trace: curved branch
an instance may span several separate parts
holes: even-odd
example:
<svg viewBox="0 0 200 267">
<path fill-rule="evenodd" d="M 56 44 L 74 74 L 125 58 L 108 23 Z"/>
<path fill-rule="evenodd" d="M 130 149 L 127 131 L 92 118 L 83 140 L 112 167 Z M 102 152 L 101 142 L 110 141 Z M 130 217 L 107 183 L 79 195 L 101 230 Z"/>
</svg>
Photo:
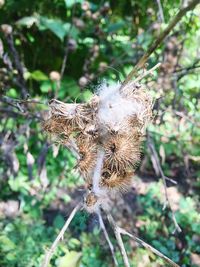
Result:
<svg viewBox="0 0 200 267">
<path fill-rule="evenodd" d="M 123 87 L 132 79 L 139 69 L 141 69 L 145 64 L 150 56 L 162 42 L 165 38 L 171 31 L 182 18 L 187 12 L 193 9 L 198 3 L 199 5 L 199 0 L 192 0 L 188 5 L 188 6 L 181 8 L 174 18 L 171 21 L 166 28 L 152 44 L 146 52 L 141 58 L 132 70 L 128 75 L 125 80 L 122 84 L 121 88 Z"/>
</svg>

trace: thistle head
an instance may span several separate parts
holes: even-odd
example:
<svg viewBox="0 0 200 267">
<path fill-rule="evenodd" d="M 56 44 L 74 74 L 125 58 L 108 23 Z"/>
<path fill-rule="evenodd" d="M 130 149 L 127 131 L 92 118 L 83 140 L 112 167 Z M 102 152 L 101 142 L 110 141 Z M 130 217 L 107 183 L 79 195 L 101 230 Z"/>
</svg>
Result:
<svg viewBox="0 0 200 267">
<path fill-rule="evenodd" d="M 140 159 L 141 144 L 145 131 L 147 125 L 151 119 L 152 113 L 152 100 L 148 92 L 144 87 L 137 83 L 132 82 L 121 88 L 119 84 L 108 87 L 104 84 L 92 98 L 89 102 L 77 104 L 66 104 L 57 100 L 53 100 L 49 103 L 51 108 L 50 117 L 44 124 L 44 130 L 59 137 L 62 143 L 73 139 L 74 149 L 78 155 L 77 168 L 84 178 L 88 188 L 88 193 L 85 200 L 85 206 L 88 211 L 93 211 L 100 206 L 109 203 L 108 199 L 112 192 L 119 193 L 128 190 L 131 186 L 134 172 Z M 99 154 L 99 151 L 104 152 Z"/>
</svg>

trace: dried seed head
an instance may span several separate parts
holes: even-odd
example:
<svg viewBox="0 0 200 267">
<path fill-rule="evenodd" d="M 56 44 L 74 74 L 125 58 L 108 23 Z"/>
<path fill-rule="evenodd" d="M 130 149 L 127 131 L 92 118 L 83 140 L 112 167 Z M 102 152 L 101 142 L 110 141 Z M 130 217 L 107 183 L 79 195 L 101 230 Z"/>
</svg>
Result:
<svg viewBox="0 0 200 267">
<path fill-rule="evenodd" d="M 92 192 L 90 193 L 86 196 L 85 202 L 88 207 L 94 206 L 96 203 L 98 199 L 98 197 Z"/>
<path fill-rule="evenodd" d="M 130 167 L 134 166 L 140 159 L 140 144 L 137 139 L 135 141 L 134 136 L 128 135 L 116 134 L 111 137 L 106 143 L 104 147 L 105 151 L 105 166 L 107 167 L 112 171 L 121 172 Z"/>
<path fill-rule="evenodd" d="M 74 130 L 80 129 L 78 130 L 83 130 L 86 126 L 92 119 L 93 113 L 90 106 L 87 104 L 66 104 L 60 101 L 53 99 L 49 102 L 49 105 L 51 109 L 51 117 L 55 116 L 59 116 L 65 120 L 65 119 L 69 121 L 70 123 L 74 128 Z"/>
<path fill-rule="evenodd" d="M 113 172 L 109 170 L 104 169 L 102 175 L 101 182 L 101 186 L 109 188 L 109 189 L 123 192 L 127 191 L 130 187 L 132 183 L 133 172 L 129 171 L 121 173 Z"/>
<path fill-rule="evenodd" d="M 142 123 L 135 114 L 134 115 L 129 117 L 127 120 L 127 127 L 135 130 L 133 131 L 135 132 L 136 130 L 140 130 L 142 127 L 143 126 Z"/>
<path fill-rule="evenodd" d="M 43 129 L 48 133 L 54 136 L 59 138 L 61 140 L 66 141 L 72 133 L 74 130 L 74 126 L 72 125 L 72 121 L 67 119 L 67 118 L 60 116 L 55 116 L 55 115 L 47 119 L 43 124 Z"/>
<path fill-rule="evenodd" d="M 88 83 L 88 79 L 84 76 L 83 76 L 79 79 L 79 83 L 80 87 L 85 87 Z"/>
<path fill-rule="evenodd" d="M 77 168 L 85 180 L 88 190 L 91 191 L 87 196 L 85 202 L 86 209 L 90 212 L 94 211 L 101 205 L 108 205 L 111 194 L 125 191 L 131 187 L 133 172 L 140 160 L 141 142 L 147 124 L 151 118 L 152 101 L 146 90 L 137 81 L 129 83 L 122 89 L 119 84 L 109 87 L 104 84 L 97 94 L 88 103 L 74 104 L 66 104 L 57 100 L 50 101 L 51 117 L 43 124 L 46 131 L 59 137 L 62 143 L 69 141 L 68 138 L 73 136 L 74 143 L 78 160 Z"/>
<path fill-rule="evenodd" d="M 60 81 L 61 77 L 59 72 L 55 71 L 51 71 L 49 75 L 49 76 L 51 80 L 56 82 Z"/>
<path fill-rule="evenodd" d="M 7 24 L 2 24 L 1 27 L 1 31 L 7 36 L 11 34 L 13 30 L 12 26 Z"/>
<path fill-rule="evenodd" d="M 145 88 L 137 84 L 131 83 L 132 84 L 128 84 L 122 91 L 122 96 L 136 103 L 137 103 L 138 109 L 136 113 L 131 115 L 136 115 L 142 126 L 141 128 L 144 134 L 147 125 L 150 121 L 152 116 L 152 107 L 153 105 L 152 98 Z"/>
<path fill-rule="evenodd" d="M 80 173 L 87 182 L 91 183 L 92 175 L 93 170 L 95 166 L 97 157 L 97 149 L 96 145 L 91 143 L 89 139 L 82 138 L 82 134 L 81 137 L 79 135 L 79 140 L 77 143 L 79 149 L 79 153 L 80 157 L 77 167 Z"/>
<path fill-rule="evenodd" d="M 67 118 L 68 119 L 74 119 L 76 115 L 75 111 L 76 111 L 78 104 L 67 104 L 55 99 L 53 99 L 49 101 L 49 104 L 52 117 L 54 115 L 59 115 Z"/>
<path fill-rule="evenodd" d="M 84 134 L 93 139 L 97 139 L 99 136 L 99 130 L 98 125 L 94 124 L 88 124 L 84 130 Z"/>
</svg>

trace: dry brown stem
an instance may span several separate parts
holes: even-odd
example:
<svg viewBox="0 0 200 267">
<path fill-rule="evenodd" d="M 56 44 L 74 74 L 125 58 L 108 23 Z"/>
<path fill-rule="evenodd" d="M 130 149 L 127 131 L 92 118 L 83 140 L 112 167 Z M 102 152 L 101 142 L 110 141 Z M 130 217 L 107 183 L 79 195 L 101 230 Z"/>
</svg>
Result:
<svg viewBox="0 0 200 267">
<path fill-rule="evenodd" d="M 53 243 L 51 247 L 47 252 L 45 256 L 44 262 L 43 262 L 41 267 L 48 267 L 48 265 L 55 250 L 61 238 L 62 239 L 63 237 L 65 232 L 69 226 L 72 220 L 76 214 L 80 209 L 82 207 L 82 203 L 80 203 L 76 205 L 76 206 L 72 211 L 70 215 L 64 225 L 60 232 Z"/>
<path fill-rule="evenodd" d="M 127 235 L 139 244 L 149 250 L 163 259 L 172 266 L 175 267 L 181 267 L 175 263 L 166 256 L 147 243 L 136 236 L 128 232 L 124 229 L 118 226 L 110 213 L 106 215 L 114 231 L 121 253 L 123 257 L 125 267 L 130 267 L 130 266 L 125 248 L 124 247 L 123 241 L 121 235 Z"/>
<path fill-rule="evenodd" d="M 168 206 L 172 214 L 172 217 L 175 227 L 174 233 L 175 232 L 177 231 L 180 232 L 182 231 L 180 227 L 177 222 L 174 212 L 172 208 L 171 203 L 168 196 L 166 180 L 169 180 L 169 178 L 165 176 L 161 167 L 157 152 L 156 151 L 154 144 L 148 133 L 147 138 L 148 142 L 148 146 L 150 150 L 150 154 L 151 152 L 153 156 L 157 167 L 162 179 L 164 187 L 165 196 L 165 200 L 163 208 L 164 209 Z"/>
<path fill-rule="evenodd" d="M 113 245 L 111 242 L 105 226 L 104 223 L 103 219 L 102 218 L 101 211 L 99 210 L 97 214 L 98 214 L 99 222 L 101 228 L 104 234 L 106 240 L 109 246 L 113 260 L 113 261 L 115 265 L 115 266 L 119 266 L 117 260 L 115 256 L 115 253 Z"/>
</svg>

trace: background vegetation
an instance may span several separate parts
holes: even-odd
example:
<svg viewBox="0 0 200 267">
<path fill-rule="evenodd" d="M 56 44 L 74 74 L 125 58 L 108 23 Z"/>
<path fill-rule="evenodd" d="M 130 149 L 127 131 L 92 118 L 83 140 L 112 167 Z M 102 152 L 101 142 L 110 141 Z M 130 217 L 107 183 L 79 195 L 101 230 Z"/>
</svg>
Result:
<svg viewBox="0 0 200 267">
<path fill-rule="evenodd" d="M 0 22 L 1 26 L 0 41 L 0 162 L 0 267 L 39 267 L 46 249 L 51 244 L 72 208 L 84 193 L 84 182 L 72 169 L 77 164 L 72 155 L 65 149 L 50 142 L 42 130 L 41 123 L 47 113 L 47 102 L 54 97 L 66 102 L 85 101 L 102 81 L 112 83 L 123 80 L 132 67 L 182 5 L 187 1 L 170 0 L 156 1 L 136 0 L 116 1 L 48 0 L 39 1 L 27 0 L 0 0 Z M 200 216 L 198 211 L 200 186 L 200 112 L 199 108 L 200 86 L 200 50 L 199 46 L 200 36 L 200 11 L 199 6 L 184 17 L 171 34 L 149 60 L 149 68 L 158 62 L 162 62 L 162 66 L 155 76 L 143 81 L 155 97 L 155 116 L 153 124 L 149 128 L 149 141 L 144 144 L 142 161 L 134 180 L 134 188 L 117 201 L 113 207 L 113 214 L 118 222 L 126 228 L 135 233 L 183 267 L 200 266 Z M 83 211 L 78 213 L 51 261 L 51 266 L 65 267 L 112 266 L 109 250 L 99 229 L 97 217 Z M 166 266 L 156 256 L 126 239 L 126 246 L 132 266 L 142 267 L 153 266 Z M 164 193 L 160 177 L 159 166 L 166 175 L 178 182 L 177 186 L 169 182 L 169 195 L 178 221 L 183 232 L 173 234 L 174 227 L 169 209 L 163 210 Z M 123 266 L 119 251 L 117 255 L 121 266 Z M 156 150 L 152 153 L 150 143 Z M 110 231 L 114 243 L 112 231 Z"/>
</svg>

